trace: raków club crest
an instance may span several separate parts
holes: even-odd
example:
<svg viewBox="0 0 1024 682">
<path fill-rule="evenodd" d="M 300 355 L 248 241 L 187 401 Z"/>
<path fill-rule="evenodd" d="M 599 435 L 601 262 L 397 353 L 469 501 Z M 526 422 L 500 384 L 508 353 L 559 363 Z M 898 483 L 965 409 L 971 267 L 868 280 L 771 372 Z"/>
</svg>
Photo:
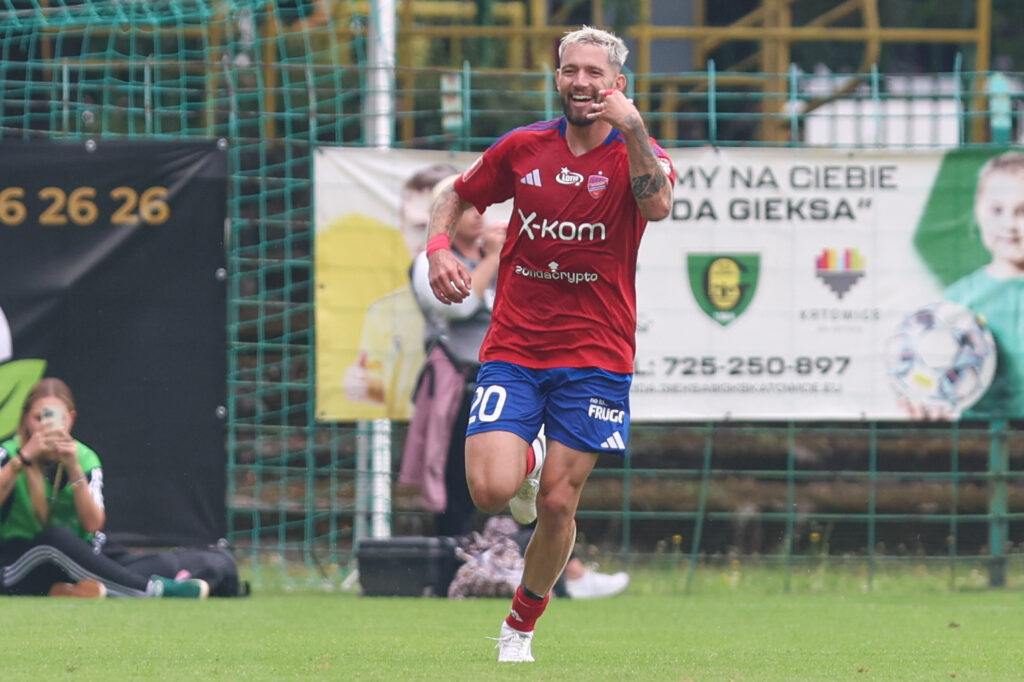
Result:
<svg viewBox="0 0 1024 682">
<path fill-rule="evenodd" d="M 687 269 L 692 292 L 700 308 L 713 320 L 723 326 L 727 326 L 744 312 L 752 300 L 758 284 L 760 254 L 719 254 L 699 253 L 687 255 Z"/>
<path fill-rule="evenodd" d="M 598 199 L 605 191 L 609 185 L 609 178 L 601 174 L 596 175 L 589 175 L 587 185 L 588 192 L 594 199 Z"/>
</svg>

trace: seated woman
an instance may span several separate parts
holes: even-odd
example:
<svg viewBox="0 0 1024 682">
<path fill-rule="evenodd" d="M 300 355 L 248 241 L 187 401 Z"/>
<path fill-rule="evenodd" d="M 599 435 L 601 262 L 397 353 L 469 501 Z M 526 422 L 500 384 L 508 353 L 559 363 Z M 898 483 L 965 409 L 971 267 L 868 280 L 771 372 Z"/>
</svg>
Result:
<svg viewBox="0 0 1024 682">
<path fill-rule="evenodd" d="M 102 466 L 99 457 L 92 449 L 70 436 L 77 415 L 73 395 L 63 380 L 47 377 L 36 384 L 25 400 L 18 430 L 12 438 L 0 444 L 0 593 L 19 595 L 115 596 L 204 598 L 209 592 L 209 585 L 201 579 L 175 580 L 157 575 L 143 576 L 94 549 L 92 539 L 105 525 Z"/>
</svg>

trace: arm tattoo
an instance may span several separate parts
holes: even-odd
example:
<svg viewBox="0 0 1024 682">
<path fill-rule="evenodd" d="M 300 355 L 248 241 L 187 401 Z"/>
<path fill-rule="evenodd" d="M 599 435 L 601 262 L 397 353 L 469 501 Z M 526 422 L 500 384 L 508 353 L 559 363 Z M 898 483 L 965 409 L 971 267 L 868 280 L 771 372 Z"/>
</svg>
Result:
<svg viewBox="0 0 1024 682">
<path fill-rule="evenodd" d="M 665 183 L 666 179 L 665 175 L 659 170 L 652 174 L 648 173 L 631 177 L 632 190 L 635 197 L 640 200 L 647 199 L 657 195 Z"/>
<path fill-rule="evenodd" d="M 455 193 L 453 187 L 447 187 L 440 195 L 434 208 L 434 212 L 431 216 L 431 226 L 436 223 L 441 225 L 445 228 L 440 234 L 446 234 L 450 235 L 454 232 L 453 227 L 460 217 L 460 212 L 459 210 L 461 201 Z M 448 199 L 451 195 L 456 197 L 454 203 Z M 431 236 L 430 231 L 430 227 L 428 227 L 427 239 Z"/>
</svg>

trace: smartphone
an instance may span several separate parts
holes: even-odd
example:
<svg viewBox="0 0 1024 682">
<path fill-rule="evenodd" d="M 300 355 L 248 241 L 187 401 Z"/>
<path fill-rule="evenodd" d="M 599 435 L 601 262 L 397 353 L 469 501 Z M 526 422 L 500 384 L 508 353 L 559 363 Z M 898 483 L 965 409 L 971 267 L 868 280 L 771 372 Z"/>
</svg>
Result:
<svg viewBox="0 0 1024 682">
<path fill-rule="evenodd" d="M 65 413 L 61 409 L 49 406 L 44 406 L 40 413 L 42 426 L 49 428 L 59 429 L 64 427 L 65 423 Z"/>
</svg>

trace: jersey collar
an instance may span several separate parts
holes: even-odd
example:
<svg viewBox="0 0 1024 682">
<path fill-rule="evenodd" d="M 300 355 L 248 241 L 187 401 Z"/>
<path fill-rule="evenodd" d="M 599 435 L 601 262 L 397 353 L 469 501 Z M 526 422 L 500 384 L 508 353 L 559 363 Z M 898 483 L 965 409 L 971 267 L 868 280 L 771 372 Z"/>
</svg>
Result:
<svg viewBox="0 0 1024 682">
<path fill-rule="evenodd" d="M 603 142 L 604 146 L 609 146 L 618 139 L 624 139 L 621 132 L 616 128 L 613 127 Z M 559 132 L 560 137 L 565 138 L 567 131 L 567 120 L 565 116 L 562 116 L 557 119 Z"/>
</svg>

